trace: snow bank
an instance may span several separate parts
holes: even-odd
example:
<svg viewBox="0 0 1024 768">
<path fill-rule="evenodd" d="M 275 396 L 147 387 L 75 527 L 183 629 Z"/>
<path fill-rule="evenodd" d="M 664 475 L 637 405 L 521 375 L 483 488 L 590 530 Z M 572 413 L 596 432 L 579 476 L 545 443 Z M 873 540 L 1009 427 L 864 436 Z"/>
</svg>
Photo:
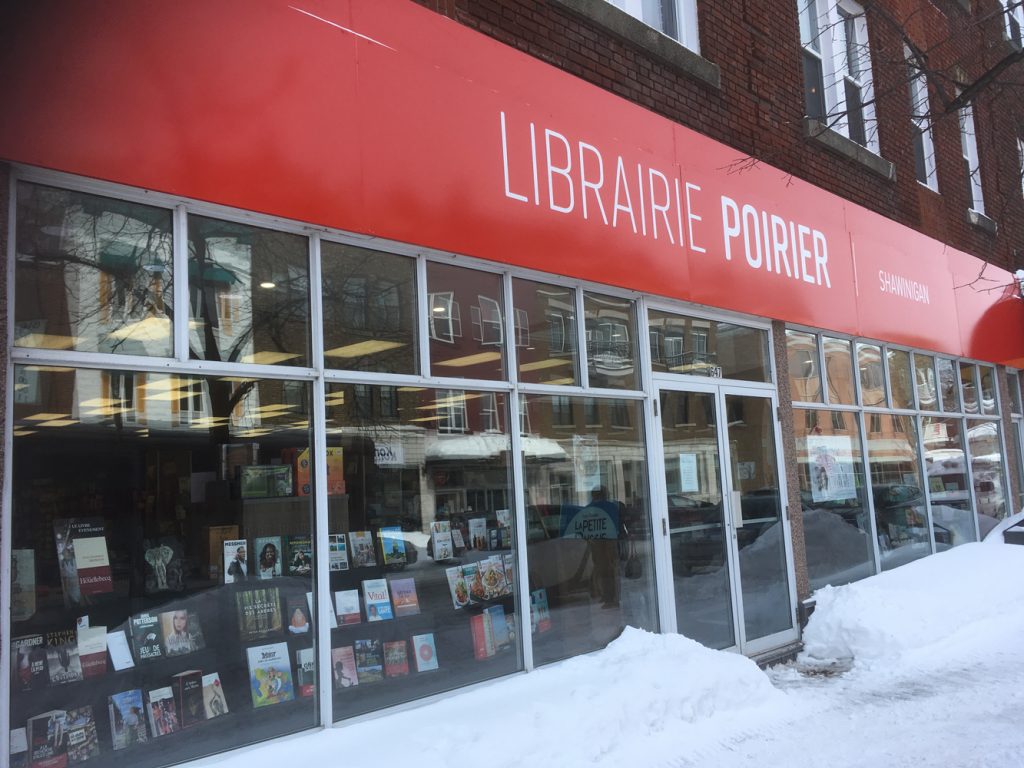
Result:
<svg viewBox="0 0 1024 768">
<path fill-rule="evenodd" d="M 258 765 L 294 765 L 298 753 L 304 765 L 380 766 L 382 757 L 395 764 L 415 764 L 419 768 L 456 765 L 485 765 L 489 768 L 534 765 L 568 768 L 606 764 L 644 765 L 662 763 L 678 754 L 680 729 L 694 723 L 729 722 L 738 714 L 758 708 L 768 712 L 785 697 L 751 661 L 741 655 L 710 650 L 682 636 L 654 634 L 630 628 L 604 650 L 430 703 L 428 708 L 418 708 L 293 740 L 261 745 Z M 241 754 L 219 762 L 233 767 Z"/>
<path fill-rule="evenodd" d="M 1024 612 L 1024 592 L 1013 581 L 1024 573 L 1024 547 L 966 544 L 865 580 L 840 587 L 824 587 L 815 593 L 816 607 L 803 637 L 805 648 L 801 659 L 810 662 L 852 659 L 858 664 L 885 659 L 891 662 L 903 655 L 927 649 L 934 653 L 981 642 L 994 648 L 1020 631 Z"/>
</svg>

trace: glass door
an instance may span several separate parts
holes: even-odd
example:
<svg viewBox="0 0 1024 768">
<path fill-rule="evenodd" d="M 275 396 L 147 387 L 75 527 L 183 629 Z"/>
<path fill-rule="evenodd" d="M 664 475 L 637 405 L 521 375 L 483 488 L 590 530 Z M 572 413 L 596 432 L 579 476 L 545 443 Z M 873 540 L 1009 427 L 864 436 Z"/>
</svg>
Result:
<svg viewBox="0 0 1024 768">
<path fill-rule="evenodd" d="M 662 434 L 673 587 L 679 632 L 713 648 L 739 647 L 744 653 L 758 653 L 797 638 L 793 608 L 793 583 L 789 567 L 788 526 L 785 519 L 774 416 L 774 400 L 768 393 L 713 385 L 705 389 L 661 389 L 659 411 Z"/>
</svg>

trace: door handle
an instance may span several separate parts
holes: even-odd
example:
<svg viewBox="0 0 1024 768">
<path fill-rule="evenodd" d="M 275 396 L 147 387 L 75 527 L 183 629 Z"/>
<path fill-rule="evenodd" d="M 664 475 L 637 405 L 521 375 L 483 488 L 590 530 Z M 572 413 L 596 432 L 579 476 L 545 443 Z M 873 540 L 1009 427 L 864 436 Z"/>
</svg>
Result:
<svg viewBox="0 0 1024 768">
<path fill-rule="evenodd" d="M 732 513 L 734 528 L 739 529 L 743 527 L 743 518 L 741 505 L 742 495 L 741 491 L 732 491 L 731 495 L 732 499 Z"/>
</svg>

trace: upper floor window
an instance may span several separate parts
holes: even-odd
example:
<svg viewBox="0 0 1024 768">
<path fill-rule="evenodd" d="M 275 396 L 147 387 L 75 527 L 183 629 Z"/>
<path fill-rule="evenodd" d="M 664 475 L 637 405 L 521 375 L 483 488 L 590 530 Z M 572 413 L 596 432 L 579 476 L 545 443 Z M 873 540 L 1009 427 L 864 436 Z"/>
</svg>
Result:
<svg viewBox="0 0 1024 768">
<path fill-rule="evenodd" d="M 959 117 L 964 172 L 966 177 L 969 208 L 981 214 L 985 213 L 980 171 L 980 164 L 977 146 L 975 125 L 972 106 L 969 104 L 960 110 Z"/>
<path fill-rule="evenodd" d="M 1024 0 L 1000 0 L 1001 5 L 1004 18 L 1005 28 L 1004 33 L 1007 39 L 1011 41 L 1018 48 L 1022 48 L 1022 28 L 1024 28 Z"/>
<path fill-rule="evenodd" d="M 1017 141 L 1020 177 L 1022 188 L 1022 194 L 1024 194 L 1024 139 L 1018 137 Z"/>
<path fill-rule="evenodd" d="M 904 45 L 904 53 L 908 68 L 908 75 L 915 169 L 916 179 L 931 189 L 937 191 L 936 164 L 931 125 L 927 81 L 926 75 L 921 69 L 918 61 L 912 54 L 909 48 Z"/>
<path fill-rule="evenodd" d="M 697 28 L 696 0 L 607 0 L 608 2 L 695 52 L 699 52 Z"/>
<path fill-rule="evenodd" d="M 863 8 L 850 0 L 798 0 L 805 86 L 805 113 L 875 153 L 879 151 L 876 123 L 867 24 Z"/>
</svg>

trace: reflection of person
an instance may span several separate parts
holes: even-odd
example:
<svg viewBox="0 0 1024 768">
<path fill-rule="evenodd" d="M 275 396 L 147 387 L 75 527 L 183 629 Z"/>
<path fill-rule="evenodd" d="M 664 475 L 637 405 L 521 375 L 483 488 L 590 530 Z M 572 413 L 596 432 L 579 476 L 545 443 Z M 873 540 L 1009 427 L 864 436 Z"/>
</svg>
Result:
<svg viewBox="0 0 1024 768">
<path fill-rule="evenodd" d="M 261 578 L 269 578 L 280 575 L 278 564 L 278 553 L 277 548 L 273 543 L 267 542 L 262 549 L 259 558 L 259 574 Z"/>
<path fill-rule="evenodd" d="M 237 549 L 234 557 L 228 567 L 227 574 L 232 577 L 232 581 L 243 581 L 247 579 L 246 556 L 246 548 L 240 545 Z"/>
<path fill-rule="evenodd" d="M 588 508 L 594 508 L 605 514 L 612 522 L 613 530 L 606 531 L 602 538 L 588 538 L 588 547 L 594 567 L 594 588 L 604 608 L 615 608 L 619 606 L 619 596 L 620 592 L 618 539 L 621 532 L 621 504 L 608 498 L 608 489 L 604 486 L 599 486 L 593 490 Z"/>
<path fill-rule="evenodd" d="M 125 715 L 123 722 L 127 739 L 129 744 L 134 744 L 140 742 L 139 733 L 139 729 L 141 724 L 140 713 L 138 707 L 132 706 Z"/>
<path fill-rule="evenodd" d="M 188 613 L 185 609 L 172 612 L 170 632 L 166 636 L 166 650 L 168 656 L 180 655 L 192 652 L 197 649 L 194 639 L 188 629 Z"/>
</svg>

